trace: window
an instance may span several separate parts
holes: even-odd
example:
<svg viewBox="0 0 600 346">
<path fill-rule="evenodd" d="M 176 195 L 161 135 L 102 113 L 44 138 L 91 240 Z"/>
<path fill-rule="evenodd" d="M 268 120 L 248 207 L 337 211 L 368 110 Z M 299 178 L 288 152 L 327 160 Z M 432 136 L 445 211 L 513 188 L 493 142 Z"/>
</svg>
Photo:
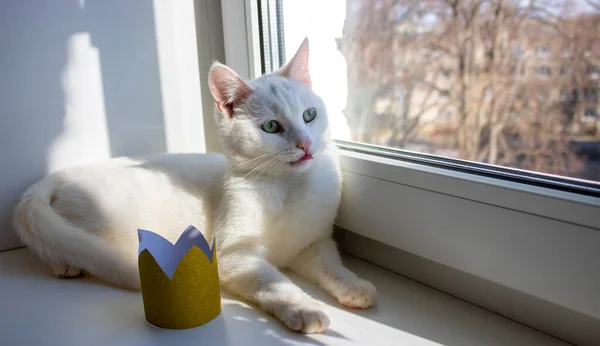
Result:
<svg viewBox="0 0 600 346">
<path fill-rule="evenodd" d="M 584 88 L 584 100 L 593 102 L 598 100 L 598 89 L 596 88 Z"/>
<path fill-rule="evenodd" d="M 588 66 L 586 70 L 586 72 L 589 78 L 592 79 L 598 79 L 600 75 L 600 67 L 596 66 Z"/>
<path fill-rule="evenodd" d="M 578 103 L 580 100 L 579 94 L 580 95 L 579 89 L 572 89 L 571 92 L 570 101 L 574 103 Z"/>
<path fill-rule="evenodd" d="M 536 56 L 539 58 L 549 58 L 550 56 L 550 47 L 545 45 L 541 45 L 536 47 Z"/>
<path fill-rule="evenodd" d="M 584 112 L 584 121 L 589 122 L 595 122 L 598 118 L 598 112 L 597 108 L 593 107 L 588 107 L 590 108 L 586 108 Z"/>
<path fill-rule="evenodd" d="M 480 11 L 459 11 L 453 16 L 446 2 L 342 0 L 259 0 L 236 6 L 224 0 L 225 47 L 238 69 L 252 71 L 258 60 L 260 66 L 253 75 L 271 71 L 265 60 L 266 47 L 276 48 L 285 62 L 307 35 L 310 40 L 313 88 L 326 102 L 333 135 L 337 141 L 345 181 L 337 226 L 382 243 L 582 314 L 586 319 L 600 314 L 596 301 L 600 274 L 595 266 L 600 260 L 600 207 L 598 134 L 585 130 L 581 120 L 583 90 L 586 79 L 566 78 L 572 73 L 585 76 L 586 66 L 574 65 L 571 56 L 550 55 L 541 62 L 536 55 L 537 45 L 553 46 L 551 50 L 581 52 L 577 42 L 585 42 L 589 32 L 580 28 L 589 23 L 571 15 L 556 18 L 557 11 L 529 11 L 509 6 L 528 5 L 527 1 L 499 7 L 497 1 L 455 2 L 460 6 L 481 6 Z M 557 335 L 560 328 L 579 326 L 562 315 L 537 312 L 548 325 L 535 327 Z M 557 28 L 582 36 L 568 42 L 560 42 Z M 522 307 L 505 302 L 515 314 L 506 313 L 519 321 Z M 573 68 L 561 77 L 551 72 L 564 64 Z M 490 8 L 501 8 L 505 20 L 495 21 Z M 247 63 L 237 59 L 241 47 L 249 47 Z M 515 63 L 512 43 L 520 45 L 523 53 Z M 526 70 L 518 79 L 510 73 L 512 65 Z M 500 34 L 501 44 L 494 48 L 489 35 Z M 279 6 L 281 17 L 261 15 Z M 440 283 L 434 274 L 429 283 L 436 287 Z M 482 16 L 476 21 L 468 20 L 471 13 Z M 535 74 L 541 66 L 543 79 Z M 463 45 L 461 38 L 473 41 Z M 248 18 L 258 18 L 249 25 Z"/>
<path fill-rule="evenodd" d="M 543 78 L 552 76 L 551 75 L 551 69 L 547 66 L 541 66 L 536 68 L 536 75 L 539 77 L 543 77 Z"/>
</svg>

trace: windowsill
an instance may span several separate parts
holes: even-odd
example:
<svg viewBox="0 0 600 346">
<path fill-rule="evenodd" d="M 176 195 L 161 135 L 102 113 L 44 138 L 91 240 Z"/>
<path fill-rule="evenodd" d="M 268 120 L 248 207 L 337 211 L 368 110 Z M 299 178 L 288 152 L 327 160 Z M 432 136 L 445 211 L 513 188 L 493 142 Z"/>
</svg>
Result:
<svg viewBox="0 0 600 346">
<path fill-rule="evenodd" d="M 287 331 L 272 317 L 255 308 L 224 295 L 222 315 L 205 326 L 185 331 L 166 331 L 151 327 L 145 322 L 140 294 L 109 287 L 91 278 L 64 280 L 54 279 L 42 264 L 25 249 L 0 252 L 0 289 L 3 298 L 0 302 L 0 345 L 156 345 L 160 344 L 247 345 L 309 344 L 322 345 L 443 345 L 447 346 L 466 345 L 568 345 L 562 341 L 386 270 L 350 256 L 343 258 L 348 266 L 360 275 L 372 281 L 379 290 L 378 306 L 364 311 L 352 311 L 344 309 L 320 290 L 290 274 L 293 280 L 316 297 L 326 303 L 326 310 L 332 322 L 330 329 L 325 334 L 305 336 Z"/>
</svg>

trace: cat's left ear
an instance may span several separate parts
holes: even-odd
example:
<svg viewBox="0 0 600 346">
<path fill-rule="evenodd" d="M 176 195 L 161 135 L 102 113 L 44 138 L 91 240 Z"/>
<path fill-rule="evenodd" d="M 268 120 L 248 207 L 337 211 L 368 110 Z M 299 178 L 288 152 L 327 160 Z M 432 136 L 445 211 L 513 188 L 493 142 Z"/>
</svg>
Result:
<svg viewBox="0 0 600 346">
<path fill-rule="evenodd" d="M 291 79 L 301 82 L 310 87 L 312 86 L 312 83 L 309 72 L 309 45 L 308 38 L 305 38 L 296 53 L 286 65 L 279 71 L 280 75 L 285 77 Z"/>
</svg>

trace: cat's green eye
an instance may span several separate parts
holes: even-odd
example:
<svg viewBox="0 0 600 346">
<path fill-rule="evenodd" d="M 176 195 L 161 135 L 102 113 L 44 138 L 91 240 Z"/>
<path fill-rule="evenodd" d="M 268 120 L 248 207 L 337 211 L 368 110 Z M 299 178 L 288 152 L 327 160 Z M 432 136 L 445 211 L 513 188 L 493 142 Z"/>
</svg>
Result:
<svg viewBox="0 0 600 346">
<path fill-rule="evenodd" d="M 303 113 L 303 120 L 307 123 L 308 123 L 314 120 L 317 114 L 317 111 L 313 108 L 307 108 Z"/>
<path fill-rule="evenodd" d="M 262 130 L 268 133 L 275 133 L 280 132 L 282 128 L 279 122 L 275 120 L 270 120 L 266 122 L 261 126 Z"/>
</svg>

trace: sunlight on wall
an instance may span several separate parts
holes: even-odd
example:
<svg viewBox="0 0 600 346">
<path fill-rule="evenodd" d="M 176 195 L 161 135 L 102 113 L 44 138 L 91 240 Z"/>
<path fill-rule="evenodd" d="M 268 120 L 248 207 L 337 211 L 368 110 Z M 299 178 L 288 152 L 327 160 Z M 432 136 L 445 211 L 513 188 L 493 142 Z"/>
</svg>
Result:
<svg viewBox="0 0 600 346">
<path fill-rule="evenodd" d="M 193 1 L 188 0 L 184 1 L 154 0 L 155 26 L 156 33 L 160 80 L 167 146 L 168 152 L 205 152 L 204 128 L 202 116 L 202 106 L 199 70 L 198 66 L 195 19 Z"/>
<path fill-rule="evenodd" d="M 289 60 L 298 48 L 304 37 L 308 37 L 310 42 L 310 70 L 314 91 L 324 99 L 327 106 L 332 130 L 332 134 L 335 139 L 350 140 L 350 130 L 343 112 L 346 105 L 347 91 L 347 76 L 346 63 L 342 54 L 337 50 L 336 38 L 341 38 L 343 29 L 346 11 L 346 0 L 305 0 L 303 1 L 283 1 L 283 7 L 286 59 Z"/>
<path fill-rule="evenodd" d="M 48 171 L 51 172 L 71 166 L 102 160 L 110 158 L 110 150 L 106 122 L 103 90 L 99 56 L 98 50 L 91 45 L 90 36 L 86 31 L 72 35 L 69 39 L 67 45 L 67 62 L 62 75 L 62 86 L 65 99 L 65 116 L 63 122 L 64 130 L 54 141 L 50 146 L 48 153 Z"/>
</svg>

